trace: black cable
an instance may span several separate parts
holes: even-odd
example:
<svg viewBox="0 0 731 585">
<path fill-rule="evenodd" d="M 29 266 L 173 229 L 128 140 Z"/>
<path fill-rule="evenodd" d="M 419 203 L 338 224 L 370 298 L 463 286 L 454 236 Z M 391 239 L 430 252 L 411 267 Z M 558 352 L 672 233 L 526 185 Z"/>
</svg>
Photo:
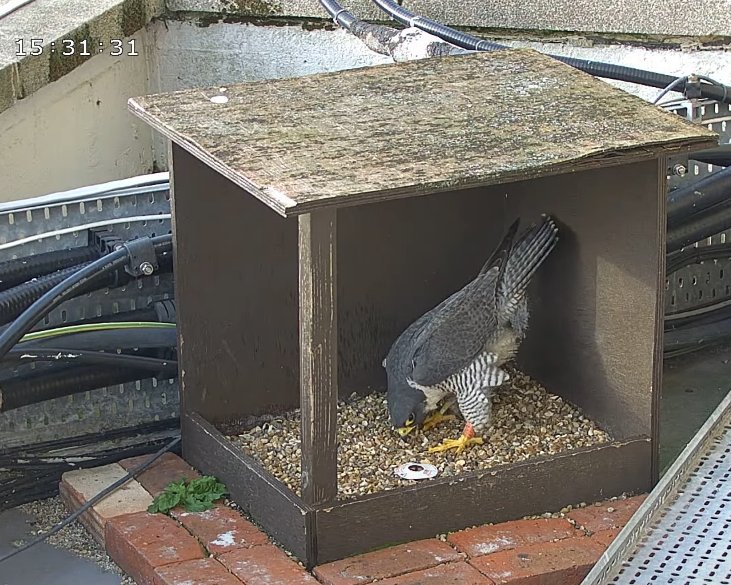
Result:
<svg viewBox="0 0 731 585">
<path fill-rule="evenodd" d="M 168 372 L 173 373 L 177 368 L 177 361 L 161 359 L 143 356 L 98 351 L 76 350 L 70 350 L 66 348 L 39 348 L 32 350 L 15 348 L 10 350 L 2 360 L 23 362 L 46 361 L 80 364 L 105 364 L 115 366 L 128 366 L 136 369 L 157 372 Z"/>
<path fill-rule="evenodd" d="M 103 275 L 124 266 L 128 260 L 128 251 L 123 247 L 88 264 L 46 292 L 26 309 L 0 336 L 0 359 L 4 356 L 43 316 L 69 298 L 73 297 L 76 291 L 85 287 L 91 282 Z"/>
<path fill-rule="evenodd" d="M 55 250 L 47 252 L 0 262 L 0 291 L 6 290 L 34 278 L 38 278 L 57 271 L 91 261 L 99 257 L 99 251 L 92 247 L 78 247 L 69 249 Z"/>
<path fill-rule="evenodd" d="M 140 326 L 132 328 L 77 332 L 57 336 L 18 343 L 17 348 L 26 351 L 32 351 L 37 348 L 44 348 L 62 346 L 67 350 L 114 351 L 118 349 L 150 349 L 175 347 L 177 342 L 175 327 L 153 328 Z"/>
<path fill-rule="evenodd" d="M 320 3 L 333 19 L 335 23 L 349 31 L 353 24 L 359 21 L 352 13 L 345 9 L 336 0 L 320 0 Z"/>
<path fill-rule="evenodd" d="M 459 47 L 469 50 L 484 51 L 502 50 L 510 48 L 460 31 L 435 21 L 416 14 L 404 8 L 392 0 L 372 0 L 375 4 L 395 20 L 406 26 L 413 26 L 438 37 Z M 678 77 L 623 66 L 563 56 L 548 54 L 548 56 L 594 76 L 639 84 L 664 89 L 677 81 Z M 701 97 L 731 103 L 731 88 L 707 83 L 699 86 Z M 332 0 L 325 2 L 321 0 L 321 4 L 333 16 L 333 10 L 343 10 L 339 3 Z"/>
<path fill-rule="evenodd" d="M 87 316 L 81 319 L 68 321 L 54 325 L 60 327 L 69 327 L 82 324 L 86 325 L 98 323 L 121 322 L 153 322 L 176 323 L 175 299 L 165 299 L 158 301 L 153 301 L 143 308 L 106 315 L 101 315 Z M 40 327 L 34 327 L 34 330 L 45 330 L 52 326 L 44 325 Z M 10 325 L 0 325 L 0 334 Z M 90 346 L 90 349 L 101 349 L 94 346 Z"/>
<path fill-rule="evenodd" d="M 375 4 L 395 20 L 406 26 L 418 28 L 454 45 L 468 50 L 483 51 L 492 51 L 508 49 L 505 45 L 485 40 L 449 27 L 429 18 L 417 15 L 394 2 L 387 0 L 372 0 Z"/>
<path fill-rule="evenodd" d="M 0 449 L 0 467 L 9 466 L 11 460 L 19 458 L 23 459 L 35 457 L 49 457 L 57 455 L 62 451 L 67 452 L 71 448 L 81 449 L 85 447 L 92 449 L 101 443 L 110 442 L 118 445 L 126 438 L 141 436 L 179 428 L 179 418 L 169 418 L 171 419 L 149 421 L 131 426 L 91 432 L 76 436 L 64 437 L 37 442 L 30 444 Z M 88 455 L 91 451 L 83 451 L 81 456 Z"/>
<path fill-rule="evenodd" d="M 58 495 L 58 486 L 63 474 L 69 470 L 93 468 L 117 462 L 123 459 L 151 454 L 179 433 L 179 419 L 167 419 L 163 422 L 175 432 L 156 433 L 154 437 L 146 436 L 144 431 L 135 431 L 128 426 L 123 440 L 135 437 L 138 441 L 116 447 L 80 452 L 78 456 L 58 456 L 52 451 L 37 460 L 37 464 L 26 464 L 26 459 L 20 456 L 19 461 L 0 457 L 0 466 L 16 472 L 14 477 L 0 478 L 0 512 L 29 502 Z M 179 454 L 179 446 L 171 451 Z"/>
<path fill-rule="evenodd" d="M 727 318 L 691 327 L 681 327 L 669 330 L 664 333 L 665 347 L 669 351 L 674 350 L 681 347 L 685 349 L 707 345 L 713 343 L 718 343 L 731 337 L 731 318 Z"/>
<path fill-rule="evenodd" d="M 123 459 L 152 453 L 180 432 L 180 418 L 174 417 L 124 427 L 98 431 L 78 436 L 66 437 L 25 445 L 20 445 L 0 450 L 0 467 L 15 473 L 13 477 L 0 478 L 0 511 L 36 499 L 27 493 L 39 486 L 34 481 L 50 484 L 41 489 L 50 490 L 50 496 L 58 492 L 58 482 L 64 472 L 74 469 L 85 469 L 116 462 Z M 179 448 L 174 448 L 172 452 L 179 453 Z"/>
<path fill-rule="evenodd" d="M 669 230 L 692 221 L 696 215 L 719 204 L 726 202 L 731 195 L 731 166 L 706 176 L 698 180 L 669 192 L 667 198 L 667 224 Z"/>
<path fill-rule="evenodd" d="M 666 241 L 666 252 L 671 253 L 731 228 L 731 200 L 728 205 L 721 205 L 705 210 L 701 213 L 693 215 L 688 222 L 668 230 Z"/>
<path fill-rule="evenodd" d="M 0 324 L 7 324 L 17 317 L 37 299 L 58 284 L 88 264 L 88 263 L 72 266 L 18 285 L 0 292 Z"/>
<path fill-rule="evenodd" d="M 731 244 L 715 244 L 717 245 L 691 247 L 678 251 L 673 252 L 667 255 L 666 264 L 666 274 L 669 275 L 684 267 L 705 261 L 726 258 L 731 258 Z"/>
<path fill-rule="evenodd" d="M 173 448 L 180 442 L 181 438 L 177 437 L 170 442 L 151 456 L 149 460 L 135 467 L 124 476 L 97 494 L 86 502 L 79 508 L 44 534 L 38 536 L 21 547 L 10 552 L 0 557 L 0 563 L 4 562 L 18 554 L 19 554 L 44 541 L 51 536 L 57 533 L 70 524 L 90 508 L 120 487 L 147 469 L 158 459 L 165 453 Z"/>
<path fill-rule="evenodd" d="M 703 163 L 726 167 L 731 166 L 731 144 L 725 144 L 716 148 L 701 150 L 689 154 L 689 158 Z"/>
<path fill-rule="evenodd" d="M 88 264 L 88 263 L 61 270 L 21 284 L 0 293 L 0 324 L 7 324 L 18 316 L 43 294 L 67 278 L 72 274 Z M 107 287 L 115 288 L 129 283 L 134 277 L 122 270 L 118 269 L 89 282 L 83 287 L 78 288 L 73 296 L 77 296 Z M 161 259 L 157 274 L 172 271 L 172 258 L 168 254 Z"/>
<path fill-rule="evenodd" d="M 0 335 L 0 358 L 4 357 L 7 352 L 38 322 L 50 311 L 69 298 L 74 297 L 77 293 L 102 276 L 122 267 L 129 261 L 129 252 L 126 247 L 120 248 L 92 262 L 54 287 L 39 298 Z M 172 236 L 168 234 L 150 239 L 157 254 L 167 254 L 172 252 Z"/>
<path fill-rule="evenodd" d="M 146 370 L 133 369 L 128 367 L 92 365 L 90 366 L 54 368 L 47 368 L 37 373 L 20 377 L 16 376 L 0 382 L 0 413 L 53 399 L 109 386 L 131 382 L 153 376 Z M 177 377 L 177 369 L 159 373 L 163 377 Z"/>
<path fill-rule="evenodd" d="M 665 331 L 711 324 L 731 317 L 731 299 L 720 300 L 690 309 L 668 314 L 665 315 L 664 324 Z"/>
</svg>

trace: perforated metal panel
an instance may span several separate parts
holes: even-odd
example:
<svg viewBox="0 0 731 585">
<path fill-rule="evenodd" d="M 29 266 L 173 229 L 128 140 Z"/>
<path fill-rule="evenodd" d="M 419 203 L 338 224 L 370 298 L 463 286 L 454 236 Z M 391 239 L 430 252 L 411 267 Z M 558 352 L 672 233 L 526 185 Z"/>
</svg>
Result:
<svg viewBox="0 0 731 585">
<path fill-rule="evenodd" d="M 665 312 L 669 314 L 680 312 L 706 304 L 731 298 L 731 259 L 722 259 L 689 266 L 677 271 L 666 279 Z M 714 102 L 700 103 L 692 106 L 686 104 L 670 110 L 697 123 L 701 123 L 719 134 L 721 144 L 731 143 L 731 105 Z M 671 168 L 677 163 L 683 164 L 689 171 L 682 177 L 674 174 L 670 175 L 668 188 L 671 190 L 688 183 L 694 182 L 705 176 L 717 171 L 723 167 L 702 163 L 685 157 L 671 160 Z M 695 244 L 701 246 L 731 242 L 731 229 Z"/>
<path fill-rule="evenodd" d="M 731 585 L 731 392 L 713 414 L 621 532 L 581 585 L 603 585 L 696 584 Z"/>
<path fill-rule="evenodd" d="M 664 510 L 650 527 L 634 554 L 624 563 L 610 583 L 633 585 L 660 583 L 731 585 L 731 425 L 726 425 L 724 434 L 714 440 L 710 449 L 699 461 L 680 490 L 677 498 L 670 507 Z"/>
<path fill-rule="evenodd" d="M 0 210 L 0 261 L 47 251 L 87 245 L 86 226 L 104 226 L 123 239 L 164 234 L 171 232 L 169 186 L 166 181 L 157 184 L 111 190 L 71 199 L 60 195 L 55 202 L 32 200 L 15 205 L 5 203 Z M 179 417 L 179 397 L 177 380 L 146 379 L 52 400 L 0 413 L 0 445 L 7 448 Z M 123 287 L 95 291 L 64 303 L 49 314 L 37 328 L 54 327 L 89 317 L 100 317 L 145 307 L 151 302 L 173 297 L 173 274 L 160 274 L 134 281 Z M 28 238 L 27 242 L 12 247 L 8 243 Z M 39 240 L 37 235 L 51 234 Z"/>
</svg>

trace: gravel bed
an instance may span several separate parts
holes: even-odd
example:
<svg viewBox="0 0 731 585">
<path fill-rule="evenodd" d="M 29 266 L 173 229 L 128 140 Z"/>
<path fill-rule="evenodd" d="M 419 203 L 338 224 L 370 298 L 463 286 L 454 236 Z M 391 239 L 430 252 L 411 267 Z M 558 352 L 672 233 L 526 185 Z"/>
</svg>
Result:
<svg viewBox="0 0 731 585">
<path fill-rule="evenodd" d="M 96 563 L 105 571 L 119 575 L 121 579 L 120 585 L 136 585 L 134 581 L 123 573 L 119 568 L 109 557 L 103 549 L 91 536 L 81 524 L 77 521 L 66 527 L 58 533 L 48 538 L 45 542 L 58 548 L 63 548 L 81 557 Z M 20 506 L 19 509 L 36 518 L 31 532 L 33 536 L 46 532 L 59 522 L 67 517 L 69 513 L 60 498 L 56 497 L 36 501 Z M 27 554 L 33 554 L 30 550 Z"/>
<path fill-rule="evenodd" d="M 557 454 L 574 449 L 609 442 L 611 438 L 575 406 L 545 390 L 540 384 L 513 368 L 508 368 L 512 378 L 493 394 L 492 425 L 484 435 L 485 443 L 469 447 L 458 455 L 454 450 L 428 454 L 428 448 L 439 444 L 443 439 L 459 437 L 465 422 L 460 418 L 440 424 L 426 433 L 421 432 L 402 441 L 390 424 L 384 394 L 373 394 L 363 397 L 354 396 L 338 405 L 338 494 L 340 498 L 348 498 L 413 484 L 412 480 L 402 480 L 394 474 L 394 467 L 407 462 L 430 463 L 438 468 L 440 477 L 522 461 L 532 457 Z M 251 454 L 292 490 L 299 494 L 300 471 L 299 409 L 238 434 L 228 436 L 231 441 Z"/>
</svg>

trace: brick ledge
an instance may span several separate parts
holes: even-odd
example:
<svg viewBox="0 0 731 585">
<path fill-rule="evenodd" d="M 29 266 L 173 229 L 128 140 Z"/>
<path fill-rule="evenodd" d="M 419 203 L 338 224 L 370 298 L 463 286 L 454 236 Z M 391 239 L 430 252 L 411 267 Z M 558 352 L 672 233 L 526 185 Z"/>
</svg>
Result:
<svg viewBox="0 0 731 585">
<path fill-rule="evenodd" d="M 524 519 L 493 525 L 478 526 L 447 535 L 378 550 L 316 567 L 312 574 L 269 541 L 268 537 L 236 510 L 221 503 L 209 511 L 194 514 L 175 509 L 170 517 L 146 512 L 146 504 L 171 481 L 198 476 L 197 472 L 175 455 L 167 453 L 150 468 L 126 486 L 127 499 L 113 494 L 82 516 L 81 521 L 105 547 L 111 558 L 140 585 L 176 585 L 183 581 L 188 585 L 387 585 L 527 585 L 539 582 L 544 585 L 578 585 L 641 503 L 645 496 L 612 500 L 565 510 L 553 517 Z M 60 489 L 67 507 L 75 510 L 104 486 L 104 478 L 115 477 L 139 463 L 140 457 L 97 468 L 67 472 L 62 478 Z"/>
</svg>

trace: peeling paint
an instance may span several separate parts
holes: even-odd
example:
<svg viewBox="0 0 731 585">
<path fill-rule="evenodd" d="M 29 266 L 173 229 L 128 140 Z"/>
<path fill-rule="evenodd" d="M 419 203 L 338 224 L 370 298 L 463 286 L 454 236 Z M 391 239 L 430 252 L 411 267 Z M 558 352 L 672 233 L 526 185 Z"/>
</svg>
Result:
<svg viewBox="0 0 731 585">
<path fill-rule="evenodd" d="M 508 546 L 512 546 L 516 543 L 513 539 L 504 537 L 499 537 L 491 541 L 478 544 L 476 548 L 479 555 L 483 555 L 490 554 L 504 548 Z"/>
</svg>

